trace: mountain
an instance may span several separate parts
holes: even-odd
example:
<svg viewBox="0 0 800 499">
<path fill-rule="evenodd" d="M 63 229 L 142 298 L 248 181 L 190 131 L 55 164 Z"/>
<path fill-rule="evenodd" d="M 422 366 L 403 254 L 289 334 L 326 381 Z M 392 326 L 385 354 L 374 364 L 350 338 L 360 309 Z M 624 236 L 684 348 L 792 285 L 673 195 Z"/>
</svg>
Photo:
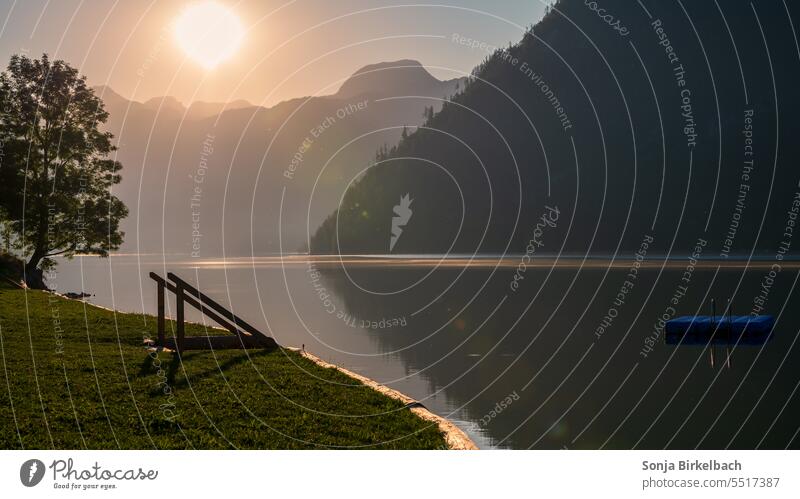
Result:
<svg viewBox="0 0 800 499">
<path fill-rule="evenodd" d="M 432 76 L 417 60 L 400 60 L 398 61 L 380 63 L 363 67 L 346 80 L 334 96 L 340 99 L 348 99 L 363 95 L 371 95 L 378 97 L 413 95 L 431 96 L 444 98 L 453 94 L 458 84 L 465 82 L 465 78 L 459 78 L 441 81 Z"/>
<path fill-rule="evenodd" d="M 114 191 L 131 210 L 123 225 L 126 235 L 122 251 L 192 254 L 199 257 L 234 256 L 297 250 L 308 246 L 308 235 L 337 206 L 348 185 L 373 161 L 377 150 L 400 139 L 405 125 L 412 127 L 421 124 L 426 107 L 438 108 L 463 80 L 438 81 L 415 60 L 364 67 L 354 74 L 335 95 L 292 99 L 267 108 L 240 101 L 225 103 L 197 102 L 187 105 L 172 97 L 157 97 L 144 102 L 129 101 L 108 87 L 95 87 L 110 116 L 105 128 L 115 135 L 117 159 L 123 163 L 122 182 Z M 377 74 L 368 68 L 380 68 Z"/>
<path fill-rule="evenodd" d="M 184 115 L 186 120 L 193 120 L 213 117 L 220 114 L 225 111 L 254 107 L 247 100 L 238 100 L 226 103 L 218 103 L 197 101 L 193 102 L 187 107 L 174 97 L 168 96 L 160 97 L 152 98 L 142 103 L 142 108 L 152 111 L 166 112 Z"/>
<path fill-rule="evenodd" d="M 196 119 L 199 119 L 211 117 L 218 115 L 227 110 L 233 110 L 254 107 L 247 100 L 236 100 L 235 101 L 224 103 L 216 103 L 197 101 L 191 103 L 187 111 L 189 115 Z"/>
<path fill-rule="evenodd" d="M 312 238 L 313 253 L 388 253 L 394 240 L 393 253 L 434 253 L 561 252 L 602 254 L 633 253 L 650 239 L 649 252 L 723 257 L 754 252 L 774 256 L 788 247 L 798 207 L 798 126 L 793 114 L 798 107 L 798 50 L 794 32 L 797 10 L 780 2 L 672 2 L 604 0 L 602 17 L 582 0 L 559 0 L 517 44 L 494 53 L 475 69 L 469 83 L 424 124 L 388 151 L 348 190 L 339 209 L 332 213 Z M 411 213 L 401 217 L 397 210 L 408 195 Z"/>
</svg>

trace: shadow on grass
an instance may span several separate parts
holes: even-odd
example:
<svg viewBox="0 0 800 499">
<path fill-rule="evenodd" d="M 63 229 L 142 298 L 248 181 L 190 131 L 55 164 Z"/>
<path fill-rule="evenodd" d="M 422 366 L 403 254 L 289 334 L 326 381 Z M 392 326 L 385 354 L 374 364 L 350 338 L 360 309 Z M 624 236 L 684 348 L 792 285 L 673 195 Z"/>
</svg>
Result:
<svg viewBox="0 0 800 499">
<path fill-rule="evenodd" d="M 190 363 L 195 359 L 214 362 L 210 352 L 186 352 L 181 356 L 171 353 L 167 364 L 167 358 L 155 357 L 151 354 L 147 355 L 141 365 L 137 377 L 157 376 L 164 379 L 167 384 L 174 390 L 178 388 L 184 388 L 189 385 L 189 381 L 196 382 L 210 378 L 223 373 L 254 358 L 259 358 L 267 355 L 272 351 L 264 349 L 262 350 L 253 350 L 227 359 L 223 362 L 216 362 L 213 367 L 197 372 L 192 372 Z M 184 374 L 181 365 L 182 361 L 186 366 L 189 375 L 178 378 L 178 374 Z M 151 394 L 160 394 L 161 390 L 157 389 Z"/>
</svg>

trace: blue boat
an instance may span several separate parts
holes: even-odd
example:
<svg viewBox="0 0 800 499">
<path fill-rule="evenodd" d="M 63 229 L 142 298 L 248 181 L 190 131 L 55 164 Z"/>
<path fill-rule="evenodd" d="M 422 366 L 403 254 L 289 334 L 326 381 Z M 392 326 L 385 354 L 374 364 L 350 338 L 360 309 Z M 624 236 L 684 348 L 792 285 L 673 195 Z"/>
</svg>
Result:
<svg viewBox="0 0 800 499">
<path fill-rule="evenodd" d="M 772 315 L 748 315 L 746 316 L 683 316 L 670 320 L 666 323 L 664 339 L 666 344 L 679 345 L 763 345 L 771 338 L 775 320 Z"/>
</svg>

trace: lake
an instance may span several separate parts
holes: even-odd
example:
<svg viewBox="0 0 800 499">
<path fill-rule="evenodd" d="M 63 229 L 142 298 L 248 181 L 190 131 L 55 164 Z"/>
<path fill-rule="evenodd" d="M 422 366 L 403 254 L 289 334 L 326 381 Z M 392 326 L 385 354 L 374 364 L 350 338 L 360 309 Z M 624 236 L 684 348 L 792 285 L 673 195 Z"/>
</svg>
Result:
<svg viewBox="0 0 800 499">
<path fill-rule="evenodd" d="M 800 303 L 796 297 L 797 262 L 766 260 L 716 262 L 682 257 L 636 260 L 633 256 L 585 259 L 578 257 L 540 258 L 520 268 L 521 256 L 441 259 L 430 255 L 395 257 L 270 257 L 205 260 L 157 255 L 120 255 L 105 259 L 85 257 L 59 263 L 57 276 L 49 282 L 61 292 L 82 290 L 93 294 L 89 302 L 123 311 L 155 313 L 155 286 L 147 273 L 173 271 L 285 346 L 304 347 L 323 359 L 359 373 L 416 398 L 434 412 L 455 421 L 482 448 L 623 448 L 798 448 L 800 353 L 795 345 L 800 322 Z M 745 315 L 760 309 L 777 317 L 773 338 L 764 345 L 734 345 L 715 348 L 715 365 L 711 367 L 709 347 L 664 345 L 660 321 L 683 315 L 707 314 L 713 297 L 721 314 L 730 298 L 733 314 Z M 190 308 L 188 320 L 203 320 Z"/>
</svg>

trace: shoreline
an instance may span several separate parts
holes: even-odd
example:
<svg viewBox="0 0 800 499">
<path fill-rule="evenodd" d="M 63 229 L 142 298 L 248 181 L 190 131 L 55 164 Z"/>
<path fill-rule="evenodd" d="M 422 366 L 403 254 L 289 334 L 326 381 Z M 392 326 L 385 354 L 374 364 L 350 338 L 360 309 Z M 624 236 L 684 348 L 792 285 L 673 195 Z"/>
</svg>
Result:
<svg viewBox="0 0 800 499">
<path fill-rule="evenodd" d="M 465 432 L 449 420 L 430 411 L 420 402 L 398 391 L 381 384 L 371 379 L 337 365 L 329 363 L 314 355 L 298 348 L 278 345 L 278 348 L 283 348 L 294 351 L 323 368 L 332 368 L 360 382 L 366 386 L 382 394 L 406 404 L 409 410 L 424 420 L 436 424 L 444 436 L 450 450 L 479 450 L 479 448 Z M 79 302 L 115 313 L 126 313 L 117 310 L 88 302 L 80 298 L 71 298 L 55 291 L 46 291 L 58 296 L 63 299 Z M 226 332 L 223 328 L 185 321 L 186 323 Z"/>
<path fill-rule="evenodd" d="M 329 363 L 310 353 L 297 348 L 278 345 L 278 347 L 294 351 L 323 368 L 332 368 L 360 382 L 366 386 L 386 396 L 404 403 L 408 409 L 423 420 L 436 424 L 444 436 L 450 450 L 479 450 L 478 446 L 470 439 L 466 433 L 449 420 L 430 411 L 423 404 L 399 391 L 392 389 L 371 379 L 334 364 Z M 46 291 L 58 296 L 63 299 L 79 302 L 115 313 L 125 313 L 117 310 L 87 302 L 83 299 L 68 297 L 55 291 Z M 228 332 L 222 328 L 188 321 L 184 323 L 200 326 L 219 331 Z"/>
<path fill-rule="evenodd" d="M 409 410 L 425 421 L 437 424 L 439 429 L 443 434 L 450 450 L 479 450 L 476 444 L 468 437 L 466 433 L 449 420 L 430 411 L 422 404 L 416 400 L 398 391 L 381 384 L 371 379 L 339 366 L 325 361 L 310 353 L 294 347 L 282 347 L 297 352 L 309 360 L 324 368 L 332 368 L 358 381 L 368 387 L 388 397 L 405 403 Z"/>
</svg>

